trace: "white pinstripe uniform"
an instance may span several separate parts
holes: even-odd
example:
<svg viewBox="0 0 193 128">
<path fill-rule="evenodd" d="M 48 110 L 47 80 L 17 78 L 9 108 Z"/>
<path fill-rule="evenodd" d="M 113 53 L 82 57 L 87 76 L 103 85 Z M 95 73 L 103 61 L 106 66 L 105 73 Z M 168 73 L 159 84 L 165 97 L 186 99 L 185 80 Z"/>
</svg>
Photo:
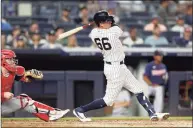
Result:
<svg viewBox="0 0 193 128">
<path fill-rule="evenodd" d="M 137 93 L 141 93 L 142 91 L 141 86 L 140 88 L 141 83 L 137 80 L 127 68 L 125 64 L 120 64 L 121 61 L 124 61 L 125 55 L 121 41 L 119 39 L 123 32 L 118 26 L 114 26 L 108 29 L 104 29 L 94 28 L 89 35 L 93 42 L 95 42 L 99 48 L 100 48 L 103 55 L 104 65 L 104 73 L 106 77 L 107 81 L 106 93 L 103 99 L 108 106 L 111 106 L 123 87 L 124 87 L 135 94 Z M 110 62 L 112 64 L 107 64 L 106 62 Z"/>
</svg>

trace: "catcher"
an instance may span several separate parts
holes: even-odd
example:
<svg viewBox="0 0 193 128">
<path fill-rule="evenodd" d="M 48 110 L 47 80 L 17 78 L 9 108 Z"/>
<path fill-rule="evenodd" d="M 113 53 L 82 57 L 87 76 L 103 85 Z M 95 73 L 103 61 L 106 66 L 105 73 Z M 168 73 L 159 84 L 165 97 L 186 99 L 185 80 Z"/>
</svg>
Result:
<svg viewBox="0 0 193 128">
<path fill-rule="evenodd" d="M 54 108 L 39 102 L 35 101 L 32 99 L 26 94 L 21 94 L 18 96 L 14 96 L 14 94 L 10 92 L 14 82 L 14 80 L 19 81 L 27 82 L 31 82 L 33 79 L 37 79 L 42 80 L 43 76 L 42 72 L 34 69 L 25 72 L 25 68 L 17 65 L 17 60 L 14 58 L 16 57 L 15 53 L 11 50 L 3 49 L 5 50 L 1 50 L 1 82 L 2 80 L 1 87 L 1 111 L 2 115 L 5 115 L 19 110 L 22 109 L 30 113 L 31 113 L 42 120 L 47 121 L 52 121 L 57 120 L 61 118 L 67 113 L 69 112 L 69 109 L 65 110 L 62 110 Z"/>
</svg>

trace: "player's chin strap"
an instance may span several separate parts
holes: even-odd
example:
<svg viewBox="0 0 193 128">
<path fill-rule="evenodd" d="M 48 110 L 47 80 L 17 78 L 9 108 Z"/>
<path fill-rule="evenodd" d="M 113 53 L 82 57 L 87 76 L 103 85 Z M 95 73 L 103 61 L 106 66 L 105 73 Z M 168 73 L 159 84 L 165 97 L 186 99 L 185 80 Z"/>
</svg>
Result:
<svg viewBox="0 0 193 128">
<path fill-rule="evenodd" d="M 139 103 L 145 108 L 149 115 L 150 116 L 154 115 L 155 113 L 155 111 L 152 105 L 144 94 L 145 93 L 137 93 L 139 94 L 135 94 L 137 98 Z"/>
<path fill-rule="evenodd" d="M 32 100 L 28 95 L 24 94 L 20 94 L 18 97 L 20 100 L 21 105 L 21 109 L 23 109 L 33 114 L 37 117 L 45 121 L 49 121 L 49 115 L 51 114 L 55 114 L 55 108 L 53 108 L 49 106 L 39 102 Z"/>
</svg>

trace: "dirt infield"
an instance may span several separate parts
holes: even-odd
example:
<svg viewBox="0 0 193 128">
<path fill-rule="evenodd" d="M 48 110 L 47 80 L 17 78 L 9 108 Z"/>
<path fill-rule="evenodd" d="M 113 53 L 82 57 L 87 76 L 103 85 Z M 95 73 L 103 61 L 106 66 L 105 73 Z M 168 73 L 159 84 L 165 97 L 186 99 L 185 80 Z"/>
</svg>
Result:
<svg viewBox="0 0 193 128">
<path fill-rule="evenodd" d="M 15 127 L 19 128 L 24 127 L 192 127 L 192 120 L 190 119 L 170 119 L 166 121 L 164 121 L 152 122 L 147 119 L 131 119 L 131 121 L 128 117 L 128 119 L 103 119 L 101 120 L 95 119 L 91 122 L 85 122 L 87 123 L 80 122 L 76 119 L 64 119 L 54 122 L 44 122 L 40 120 L 36 119 L 15 119 L 11 118 L 13 119 L 3 119 L 2 122 L 2 127 Z"/>
</svg>

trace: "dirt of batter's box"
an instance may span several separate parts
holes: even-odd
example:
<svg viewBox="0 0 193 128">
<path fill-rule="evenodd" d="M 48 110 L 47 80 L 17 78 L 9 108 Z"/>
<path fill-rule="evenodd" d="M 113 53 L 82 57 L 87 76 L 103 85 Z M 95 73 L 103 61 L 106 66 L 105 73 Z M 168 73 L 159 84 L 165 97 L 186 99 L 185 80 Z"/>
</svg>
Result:
<svg viewBox="0 0 193 128">
<path fill-rule="evenodd" d="M 2 120 L 2 126 L 3 128 L 8 127 L 13 127 L 17 128 L 26 127 L 64 127 L 111 127 L 109 128 L 116 127 L 192 127 L 192 121 L 190 120 L 170 120 L 164 121 L 152 122 L 148 120 L 95 120 L 91 122 L 80 122 L 77 120 L 70 120 L 51 122 L 45 122 L 38 120 L 37 121 L 31 120 Z"/>
</svg>

